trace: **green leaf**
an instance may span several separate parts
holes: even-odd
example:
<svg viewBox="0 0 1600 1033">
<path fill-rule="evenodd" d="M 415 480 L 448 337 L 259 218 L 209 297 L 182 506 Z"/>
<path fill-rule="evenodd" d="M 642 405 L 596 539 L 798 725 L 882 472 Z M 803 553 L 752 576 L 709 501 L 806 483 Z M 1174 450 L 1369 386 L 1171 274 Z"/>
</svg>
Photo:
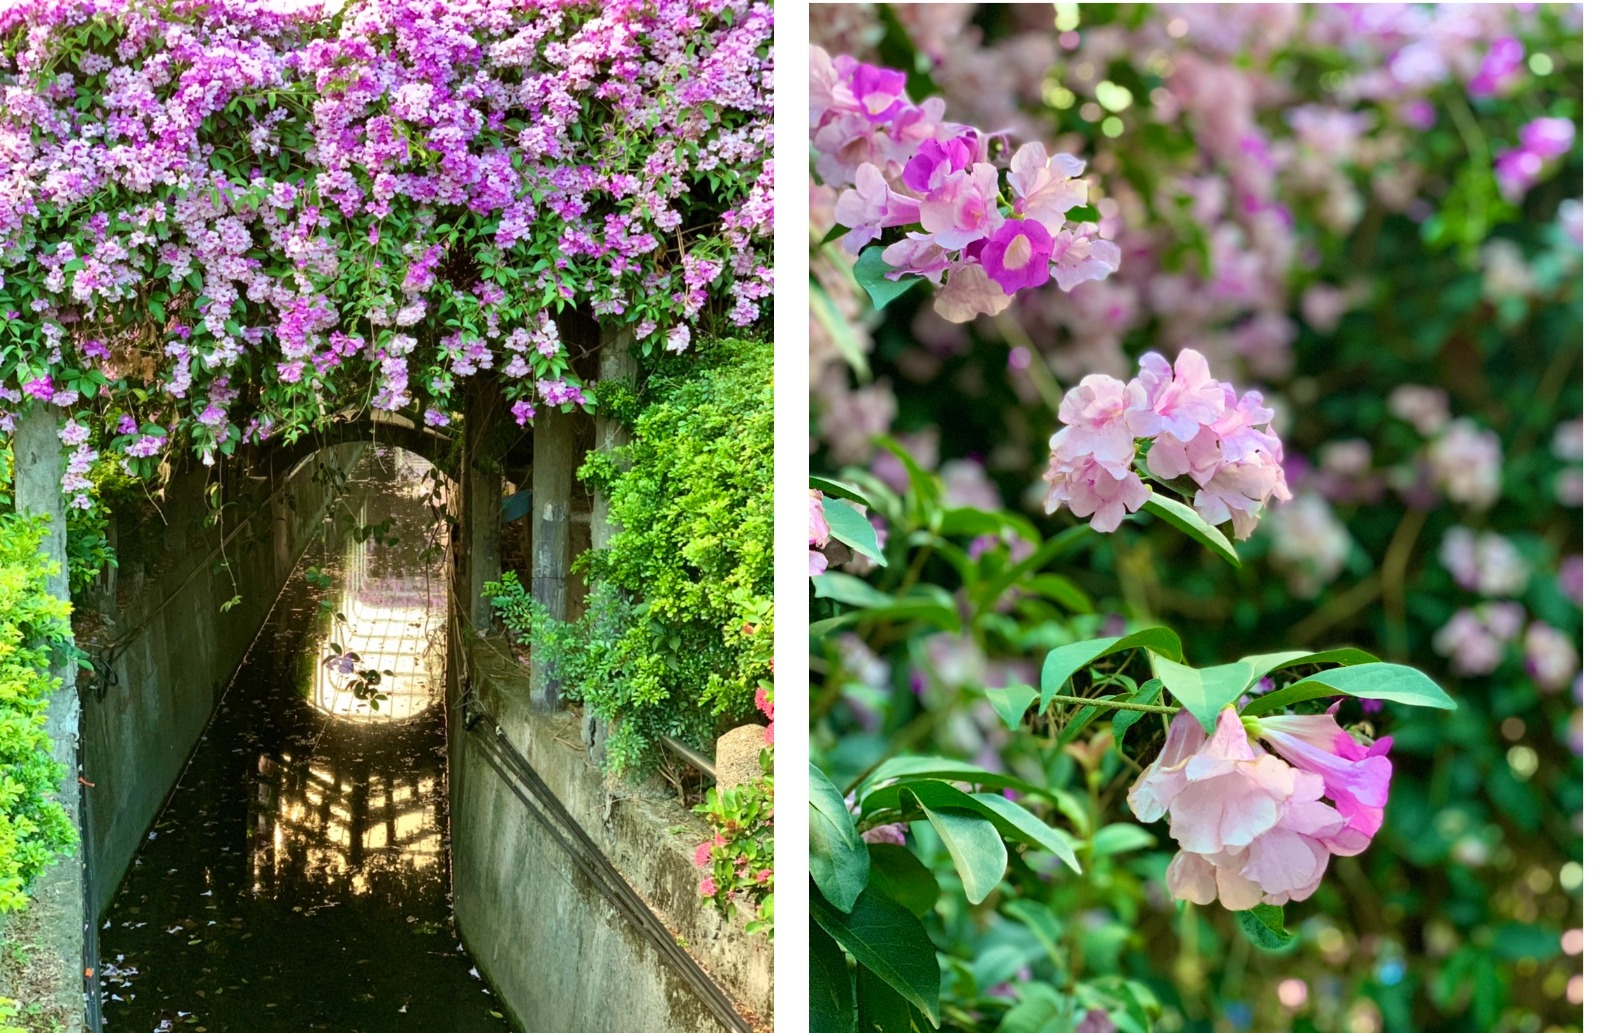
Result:
<svg viewBox="0 0 1600 1033">
<path fill-rule="evenodd" d="M 1156 654 L 1176 660 L 1183 659 L 1181 643 L 1175 633 L 1164 627 L 1151 627 L 1120 637 L 1102 637 L 1059 647 L 1048 652 L 1041 669 L 1040 690 L 1040 708 L 1045 709 L 1074 673 L 1110 654 L 1128 649 L 1145 648 Z"/>
<path fill-rule="evenodd" d="M 1113 823 L 1098 829 L 1091 838 L 1091 848 L 1097 856 L 1108 856 L 1147 848 L 1155 844 L 1156 839 L 1150 832 L 1141 826 L 1128 823 Z"/>
<path fill-rule="evenodd" d="M 1118 750 L 1122 749 L 1127 731 L 1142 718 L 1149 716 L 1147 712 L 1132 710 L 1118 710 L 1112 722 L 1114 744 Z M 1139 688 L 1130 698 L 1130 702 L 1153 704 L 1162 691 L 1163 684 L 1159 678 L 1152 678 Z"/>
<path fill-rule="evenodd" d="M 936 1028 L 925 1015 L 894 989 L 864 966 L 858 966 L 856 971 L 859 1003 L 859 1033 L 926 1033 Z"/>
<path fill-rule="evenodd" d="M 818 599 L 834 599 L 849 605 L 861 607 L 883 607 L 895 602 L 894 597 L 875 588 L 860 578 L 839 571 L 827 571 L 811 578 L 811 583 Z"/>
<path fill-rule="evenodd" d="M 1002 906 L 1002 912 L 1020 922 L 1034 934 L 1045 948 L 1055 966 L 1064 970 L 1066 966 L 1061 944 L 1064 933 L 1064 924 L 1054 908 L 1039 901 L 1020 897 Z"/>
<path fill-rule="evenodd" d="M 849 911 L 868 882 L 870 857 L 867 847 L 856 830 L 854 820 L 836 787 L 815 765 L 810 765 L 809 867 L 812 878 L 828 901 L 843 911 Z"/>
<path fill-rule="evenodd" d="M 973 785 L 1006 788 L 1037 794 L 1049 794 L 1048 790 L 1012 776 L 990 772 L 978 766 L 947 758 L 915 755 L 905 755 L 888 759 L 876 768 L 861 784 L 861 795 L 864 799 L 876 788 L 893 779 L 914 777 L 963 782 Z"/>
<path fill-rule="evenodd" d="M 147 304 L 147 308 L 152 318 L 159 324 L 164 327 L 167 320 L 167 315 L 163 304 L 158 300 L 151 298 Z"/>
<path fill-rule="evenodd" d="M 871 857 L 870 885 L 919 916 L 931 911 L 940 896 L 940 888 L 936 878 L 922 862 L 906 848 L 892 843 L 869 843 L 868 847 Z"/>
<path fill-rule="evenodd" d="M 861 504 L 870 507 L 870 502 L 856 487 L 847 483 L 818 475 L 812 473 L 809 477 L 809 487 L 833 496 Z"/>
<path fill-rule="evenodd" d="M 1058 856 L 1073 871 L 1081 874 L 1082 869 L 1074 851 L 1079 842 L 1061 830 L 1047 824 L 1021 805 L 1001 795 L 979 793 L 970 795 L 973 801 L 983 806 L 1002 833 L 1009 832 L 1012 838 L 1044 849 Z"/>
<path fill-rule="evenodd" d="M 810 1030 L 814 1033 L 856 1033 L 856 1005 L 851 977 L 844 955 L 835 941 L 821 930 L 813 920 L 808 923 L 810 965 L 809 980 Z"/>
<path fill-rule="evenodd" d="M 903 806 L 903 794 L 909 794 L 916 803 L 924 807 L 965 808 L 988 818 L 1003 837 L 1055 853 L 1075 871 L 1081 870 L 1074 852 L 1079 842 L 1060 830 L 1048 825 L 1018 804 L 1000 795 L 983 793 L 969 794 L 943 781 L 918 780 L 880 788 L 862 801 L 862 813 L 867 814 Z"/>
<path fill-rule="evenodd" d="M 861 251 L 852 271 L 857 282 L 866 292 L 877 310 L 882 310 L 896 298 L 915 287 L 923 279 L 915 275 L 905 275 L 896 280 L 887 280 L 887 274 L 894 269 L 883 260 L 884 247 L 867 247 Z"/>
<path fill-rule="evenodd" d="M 1059 991 L 1043 983 L 1024 983 L 1018 987 L 1018 1001 L 1004 1016 L 995 1033 L 1055 1033 L 1072 1027 L 1063 1023 L 1071 1017 L 1067 1000 Z"/>
<path fill-rule="evenodd" d="M 987 690 L 987 697 L 1002 720 L 1013 732 L 1018 729 L 1027 711 L 1039 694 L 1032 687 L 1020 684 L 1014 684 L 1003 688 Z"/>
<path fill-rule="evenodd" d="M 1189 506 L 1153 492 L 1144 504 L 1156 517 L 1173 526 L 1221 556 L 1237 569 L 1241 566 L 1240 561 L 1234 547 L 1218 529 L 1204 522 L 1194 510 Z"/>
<path fill-rule="evenodd" d="M 1018 589 L 1054 601 L 1068 611 L 1083 614 L 1091 614 L 1095 612 L 1094 602 L 1087 593 L 1063 576 L 1056 574 L 1040 574 L 1019 582 Z"/>
<path fill-rule="evenodd" d="M 1296 935 L 1285 930 L 1283 907 L 1275 905 L 1261 904 L 1248 911 L 1234 912 L 1237 923 L 1248 939 L 1261 949 L 1274 952 L 1283 950 L 1295 944 Z"/>
<path fill-rule="evenodd" d="M 1223 709 L 1236 700 L 1252 683 L 1252 664 L 1240 661 L 1229 664 L 1196 669 L 1158 655 L 1153 658 L 1153 668 L 1166 690 L 1197 718 L 1207 734 L 1215 732 L 1217 719 Z"/>
<path fill-rule="evenodd" d="M 847 503 L 838 499 L 823 497 L 823 509 L 832 537 L 880 566 L 885 566 L 886 562 L 879 545 L 876 531 L 868 519 Z"/>
<path fill-rule="evenodd" d="M 869 886 L 862 893 L 854 909 L 847 914 L 836 909 L 818 891 L 812 894 L 810 904 L 812 918 L 863 966 L 871 971 L 920 1010 L 934 1025 L 938 1025 L 938 1001 L 941 977 L 935 949 L 920 919 L 903 906 Z"/>
<path fill-rule="evenodd" d="M 1366 663 L 1378 662 L 1379 658 L 1361 649 L 1347 647 L 1317 652 L 1294 650 L 1241 657 L 1240 662 L 1250 663 L 1252 667 L 1252 684 L 1281 669 L 1315 664 L 1335 664 L 1350 666 Z"/>
<path fill-rule="evenodd" d="M 1428 675 L 1411 667 L 1383 662 L 1372 662 L 1350 667 L 1332 669 L 1306 677 L 1285 688 L 1257 698 L 1243 712 L 1250 715 L 1259 715 L 1307 700 L 1334 695 L 1345 695 L 1448 710 L 1455 710 L 1457 705 Z"/>
<path fill-rule="evenodd" d="M 1004 878 L 1008 860 L 1005 844 L 996 828 L 985 818 L 968 810 L 930 806 L 924 801 L 923 814 L 950 852 L 968 900 L 974 904 L 980 904 Z"/>
</svg>

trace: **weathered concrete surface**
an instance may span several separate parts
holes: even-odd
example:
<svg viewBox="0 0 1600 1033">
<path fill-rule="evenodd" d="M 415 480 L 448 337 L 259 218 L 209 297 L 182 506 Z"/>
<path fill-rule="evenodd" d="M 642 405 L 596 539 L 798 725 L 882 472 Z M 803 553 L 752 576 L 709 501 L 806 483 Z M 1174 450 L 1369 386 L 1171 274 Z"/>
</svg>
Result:
<svg viewBox="0 0 1600 1033">
<path fill-rule="evenodd" d="M 206 511 L 200 499 L 177 496 L 164 513 L 183 556 L 171 569 L 146 581 L 99 643 L 82 644 L 110 664 L 109 684 L 97 673 L 94 688 L 86 693 L 83 720 L 85 778 L 95 785 L 86 791 L 89 853 L 93 870 L 90 907 L 96 917 L 106 908 L 219 700 L 309 540 L 325 531 L 324 517 L 333 489 L 313 475 L 320 461 L 347 470 L 365 445 L 341 445 L 300 466 L 286 483 L 262 486 L 262 498 L 237 508 L 244 522 L 192 537 Z M 237 528 L 225 548 L 233 579 L 218 571 L 217 541 Z M 236 579 L 241 602 L 224 612 L 223 607 L 235 593 Z"/>
<path fill-rule="evenodd" d="M 534 460 L 531 490 L 531 596 L 559 620 L 567 620 L 570 538 L 569 520 L 573 478 L 574 414 L 548 408 L 536 418 L 534 429 Z M 555 711 L 559 705 L 559 689 L 553 685 L 545 686 L 539 658 L 535 656 L 528 689 L 537 703 L 546 710 Z"/>
<path fill-rule="evenodd" d="M 458 930 L 482 971 L 527 1033 L 561 1030 L 646 1030 L 664 1033 L 707 1033 L 721 1029 L 701 1002 L 661 958 L 657 948 L 613 910 L 534 821 L 461 726 L 459 706 L 452 705 L 450 735 L 453 882 Z M 703 904 L 696 888 L 704 873 L 693 865 L 693 850 L 705 837 L 705 824 L 667 796 L 646 790 L 609 791 L 581 748 L 581 719 L 572 712 L 537 713 L 527 694 L 528 674 L 498 640 L 475 637 L 460 646 L 470 653 L 477 673 L 473 690 L 510 741 L 669 928 L 735 1000 L 772 1023 L 773 953 L 771 940 L 742 931 L 754 915 L 747 911 L 726 920 Z M 451 650 L 450 700 L 460 701 L 460 652 Z"/>
<path fill-rule="evenodd" d="M 33 900 L 25 914 L 11 918 L 0 931 L 6 961 L 0 968 L 0 994 L 41 1009 L 34 1021 L 68 1030 L 82 1029 L 84 1018 L 83 934 L 85 929 L 82 848 L 56 861 L 37 878 L 31 889 Z M 58 566 L 49 583 L 52 594 L 69 600 L 65 508 L 59 484 L 65 469 L 64 449 L 57 435 L 62 423 L 61 411 L 38 406 L 18 420 L 13 437 L 15 505 L 20 514 L 47 516 L 50 529 L 41 549 Z M 79 698 L 75 685 L 76 667 L 65 654 L 57 655 L 52 672 L 61 682 L 46 711 L 46 730 L 51 739 L 54 758 L 66 771 L 57 796 L 81 839 L 84 835 L 78 787 Z"/>
<path fill-rule="evenodd" d="M 460 472 L 458 483 L 461 534 L 464 547 L 463 572 L 465 580 L 460 587 L 461 597 L 468 606 L 474 628 L 485 632 L 492 627 L 494 616 L 492 604 L 482 593 L 483 586 L 499 577 L 501 568 L 500 541 L 503 474 L 499 455 L 485 453 L 504 407 L 497 385 L 486 378 L 475 377 L 467 381 Z"/>
</svg>

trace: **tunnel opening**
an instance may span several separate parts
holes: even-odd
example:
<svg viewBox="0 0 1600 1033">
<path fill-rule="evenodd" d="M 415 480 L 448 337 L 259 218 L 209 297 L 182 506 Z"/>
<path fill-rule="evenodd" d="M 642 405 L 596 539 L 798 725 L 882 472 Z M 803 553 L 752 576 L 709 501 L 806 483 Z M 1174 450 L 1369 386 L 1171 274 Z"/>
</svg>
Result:
<svg viewBox="0 0 1600 1033">
<path fill-rule="evenodd" d="M 445 683 L 449 595 L 445 483 L 427 459 L 392 445 L 363 448 L 261 627 L 99 924 L 100 1002 L 104 1028 L 150 1030 L 444 1030 L 497 1033 L 513 1029 L 456 932 L 451 897 Z"/>
</svg>

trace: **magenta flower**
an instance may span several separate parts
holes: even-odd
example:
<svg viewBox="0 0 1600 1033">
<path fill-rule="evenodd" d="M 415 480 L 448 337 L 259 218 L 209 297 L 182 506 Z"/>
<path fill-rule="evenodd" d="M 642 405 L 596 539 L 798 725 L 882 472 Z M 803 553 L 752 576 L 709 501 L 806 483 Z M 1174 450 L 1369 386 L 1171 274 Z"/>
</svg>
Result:
<svg viewBox="0 0 1600 1033">
<path fill-rule="evenodd" d="M 1032 219 L 1006 221 L 983 245 L 979 256 L 984 272 L 1010 296 L 1022 288 L 1040 286 L 1049 279 L 1049 263 L 1053 242 L 1051 235 L 1041 223 Z"/>
<path fill-rule="evenodd" d="M 712 842 L 708 840 L 701 843 L 697 846 L 694 855 L 694 864 L 698 867 L 706 867 L 710 863 L 713 846 Z"/>
<path fill-rule="evenodd" d="M 1382 823 L 1393 766 L 1387 755 L 1393 739 L 1385 736 L 1369 746 L 1361 744 L 1339 726 L 1333 715 L 1339 710 L 1337 701 L 1322 715 L 1281 715 L 1247 719 L 1252 732 L 1268 743 L 1276 753 L 1298 769 L 1321 776 L 1327 794 L 1347 823 L 1343 834 L 1337 837 L 1338 853 L 1356 853 L 1365 848 Z"/>
<path fill-rule="evenodd" d="M 24 393 L 38 400 L 46 401 L 50 399 L 55 391 L 50 376 L 45 376 L 28 381 L 22 385 Z"/>
<path fill-rule="evenodd" d="M 519 399 L 511 406 L 511 411 L 518 425 L 525 425 L 535 414 L 535 408 L 530 402 L 524 399 Z"/>
<path fill-rule="evenodd" d="M 1523 150 L 1544 160 L 1558 158 L 1569 150 L 1575 138 L 1575 127 L 1569 119 L 1557 117 L 1538 117 L 1521 128 L 1520 139 Z"/>
<path fill-rule="evenodd" d="M 861 113 L 872 123 L 883 123 L 891 121 L 906 105 L 904 94 L 906 76 L 903 72 L 862 63 L 856 66 L 849 82 L 849 90 L 859 105 Z"/>
<path fill-rule="evenodd" d="M 971 136 L 960 136 L 950 139 L 924 141 L 902 170 L 902 181 L 907 187 L 920 193 L 928 193 L 954 172 L 967 170 L 980 154 L 976 139 Z"/>
<path fill-rule="evenodd" d="M 1467 91 L 1470 96 L 1477 98 L 1492 96 L 1500 92 L 1520 72 L 1524 50 L 1522 43 L 1514 37 L 1504 36 L 1493 41 L 1485 53 L 1478 71 L 1467 84 Z"/>
</svg>

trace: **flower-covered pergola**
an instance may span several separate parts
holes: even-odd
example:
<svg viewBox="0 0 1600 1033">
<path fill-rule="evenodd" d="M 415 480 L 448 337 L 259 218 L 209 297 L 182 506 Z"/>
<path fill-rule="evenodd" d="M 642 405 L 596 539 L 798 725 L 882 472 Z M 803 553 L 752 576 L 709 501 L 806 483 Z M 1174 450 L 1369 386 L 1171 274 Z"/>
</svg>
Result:
<svg viewBox="0 0 1600 1033">
<path fill-rule="evenodd" d="M 467 378 L 492 377 L 518 422 L 589 403 L 551 315 L 576 306 L 632 336 L 643 352 L 691 350 L 697 333 L 756 324 L 771 288 L 772 172 L 770 8 L 743 0 L 640 3 L 403 0 L 320 4 L 234 0 L 27 0 L 0 14 L 0 431 L 27 405 L 52 405 L 67 416 L 61 437 L 74 451 L 62 486 L 76 506 L 92 506 L 86 472 L 100 451 L 123 457 L 131 472 L 149 475 L 167 453 L 187 447 L 209 464 L 243 443 L 294 437 L 354 408 L 407 413 L 426 426 L 450 426 Z"/>
</svg>

